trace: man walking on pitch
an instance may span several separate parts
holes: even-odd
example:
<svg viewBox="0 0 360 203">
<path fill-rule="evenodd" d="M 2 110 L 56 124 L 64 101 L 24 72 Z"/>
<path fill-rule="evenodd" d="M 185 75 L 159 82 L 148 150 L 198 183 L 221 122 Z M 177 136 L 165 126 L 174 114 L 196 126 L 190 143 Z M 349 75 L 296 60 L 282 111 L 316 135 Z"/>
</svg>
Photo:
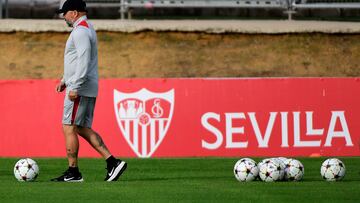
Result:
<svg viewBox="0 0 360 203">
<path fill-rule="evenodd" d="M 105 181 L 116 181 L 125 170 L 127 166 L 127 163 L 113 157 L 107 148 L 99 134 L 91 129 L 96 98 L 98 93 L 98 65 L 97 42 L 96 32 L 93 27 L 88 21 L 86 15 L 86 3 L 82 0 L 67 0 L 58 12 L 60 14 L 62 13 L 67 24 L 73 29 L 67 41 L 64 56 L 64 74 L 62 80 L 56 87 L 56 92 L 63 92 L 66 88 L 66 95 L 64 101 L 63 120 L 62 120 L 69 167 L 60 177 L 52 179 L 52 181 L 79 182 L 84 181 L 78 167 L 78 155 L 79 145 L 78 134 L 82 137 L 100 154 L 106 159 L 107 165 L 107 173 Z"/>
</svg>

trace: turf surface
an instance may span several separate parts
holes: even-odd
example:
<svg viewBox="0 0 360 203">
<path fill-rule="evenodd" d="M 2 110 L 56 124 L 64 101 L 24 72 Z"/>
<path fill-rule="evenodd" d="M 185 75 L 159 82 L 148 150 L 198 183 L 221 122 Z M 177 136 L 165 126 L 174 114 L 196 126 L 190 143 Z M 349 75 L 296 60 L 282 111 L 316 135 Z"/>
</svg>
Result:
<svg viewBox="0 0 360 203">
<path fill-rule="evenodd" d="M 109 183 L 103 181 L 105 174 L 105 162 L 100 159 L 80 159 L 80 169 L 86 182 L 81 183 L 53 183 L 48 180 L 59 175 L 65 170 L 66 159 L 35 159 L 40 167 L 40 174 L 36 182 L 23 183 L 16 180 L 13 175 L 13 167 L 18 159 L 0 158 L 0 202 L 106 202 L 240 202 L 360 202 L 360 157 L 355 158 L 341 158 L 345 163 L 347 171 L 345 178 L 340 182 L 325 182 L 319 174 L 320 166 L 324 158 L 299 158 L 305 167 L 305 176 L 301 182 L 284 182 L 266 183 L 259 181 L 240 183 L 233 176 L 233 166 L 238 158 L 199 158 L 177 159 L 125 159 L 128 163 L 128 169 L 118 181 Z"/>
</svg>

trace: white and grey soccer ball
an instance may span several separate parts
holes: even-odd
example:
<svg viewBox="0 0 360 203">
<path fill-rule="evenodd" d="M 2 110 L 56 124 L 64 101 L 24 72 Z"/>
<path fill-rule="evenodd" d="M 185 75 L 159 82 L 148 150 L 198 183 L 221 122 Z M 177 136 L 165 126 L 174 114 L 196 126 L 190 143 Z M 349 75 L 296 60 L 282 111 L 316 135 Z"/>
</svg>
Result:
<svg viewBox="0 0 360 203">
<path fill-rule="evenodd" d="M 262 181 L 267 182 L 272 182 L 280 180 L 281 174 L 281 167 L 278 161 L 276 161 L 272 159 L 264 159 L 258 164 L 259 170 L 259 176 Z"/>
<path fill-rule="evenodd" d="M 278 162 L 278 163 L 280 166 L 280 176 L 279 180 L 284 180 L 285 170 L 285 164 L 283 160 L 286 160 L 286 158 L 282 157 L 279 157 L 275 158 L 270 158 L 276 162 Z"/>
<path fill-rule="evenodd" d="M 24 158 L 26 159 L 21 159 L 15 164 L 14 169 L 14 175 L 17 180 L 22 182 L 33 181 L 36 179 L 39 173 L 39 168 L 36 162 L 33 160 L 29 158 Z"/>
<path fill-rule="evenodd" d="M 345 164 L 340 160 L 336 158 L 329 158 L 322 163 L 320 171 L 321 175 L 325 180 L 330 181 L 339 181 L 343 179 L 345 175 L 346 171 Z"/>
<path fill-rule="evenodd" d="M 285 180 L 294 181 L 299 181 L 303 179 L 304 173 L 304 167 L 302 163 L 298 160 L 294 159 L 289 158 L 291 159 L 287 159 L 284 161 L 285 167 L 285 173 L 284 178 Z"/>
<path fill-rule="evenodd" d="M 255 180 L 259 173 L 259 170 L 256 163 L 253 159 L 247 158 L 243 158 L 239 160 L 238 160 L 235 165 L 234 168 L 234 174 L 236 179 L 241 182 L 247 182 Z"/>
</svg>

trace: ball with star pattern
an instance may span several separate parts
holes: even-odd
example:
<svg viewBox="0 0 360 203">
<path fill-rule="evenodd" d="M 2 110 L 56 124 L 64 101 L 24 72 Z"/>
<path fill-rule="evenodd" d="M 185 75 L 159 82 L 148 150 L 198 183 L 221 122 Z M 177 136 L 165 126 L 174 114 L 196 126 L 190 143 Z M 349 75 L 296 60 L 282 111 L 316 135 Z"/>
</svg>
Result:
<svg viewBox="0 0 360 203">
<path fill-rule="evenodd" d="M 14 169 L 14 175 L 17 180 L 23 182 L 34 181 L 37 177 L 39 173 L 39 168 L 36 162 L 33 160 L 29 158 L 23 158 L 25 159 L 21 159 L 15 164 Z"/>
<path fill-rule="evenodd" d="M 329 158 L 322 163 L 320 171 L 322 178 L 328 181 L 339 181 L 343 179 L 345 175 L 346 170 L 345 165 L 340 159 L 334 158 Z"/>
</svg>

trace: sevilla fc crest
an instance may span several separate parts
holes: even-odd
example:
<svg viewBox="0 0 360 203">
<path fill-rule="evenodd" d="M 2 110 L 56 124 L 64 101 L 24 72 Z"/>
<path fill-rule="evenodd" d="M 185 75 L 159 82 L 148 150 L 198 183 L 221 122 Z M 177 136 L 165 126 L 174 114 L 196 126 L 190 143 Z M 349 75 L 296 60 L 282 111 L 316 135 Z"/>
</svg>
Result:
<svg viewBox="0 0 360 203">
<path fill-rule="evenodd" d="M 115 112 L 118 124 L 123 135 L 126 140 L 138 157 L 143 157 L 141 158 L 150 157 L 154 153 L 161 143 L 164 138 L 169 127 L 172 118 L 174 105 L 174 91 L 173 89 L 167 92 L 159 93 L 152 92 L 146 89 L 141 89 L 140 91 L 132 93 L 124 93 L 114 89 L 114 102 Z"/>
</svg>

